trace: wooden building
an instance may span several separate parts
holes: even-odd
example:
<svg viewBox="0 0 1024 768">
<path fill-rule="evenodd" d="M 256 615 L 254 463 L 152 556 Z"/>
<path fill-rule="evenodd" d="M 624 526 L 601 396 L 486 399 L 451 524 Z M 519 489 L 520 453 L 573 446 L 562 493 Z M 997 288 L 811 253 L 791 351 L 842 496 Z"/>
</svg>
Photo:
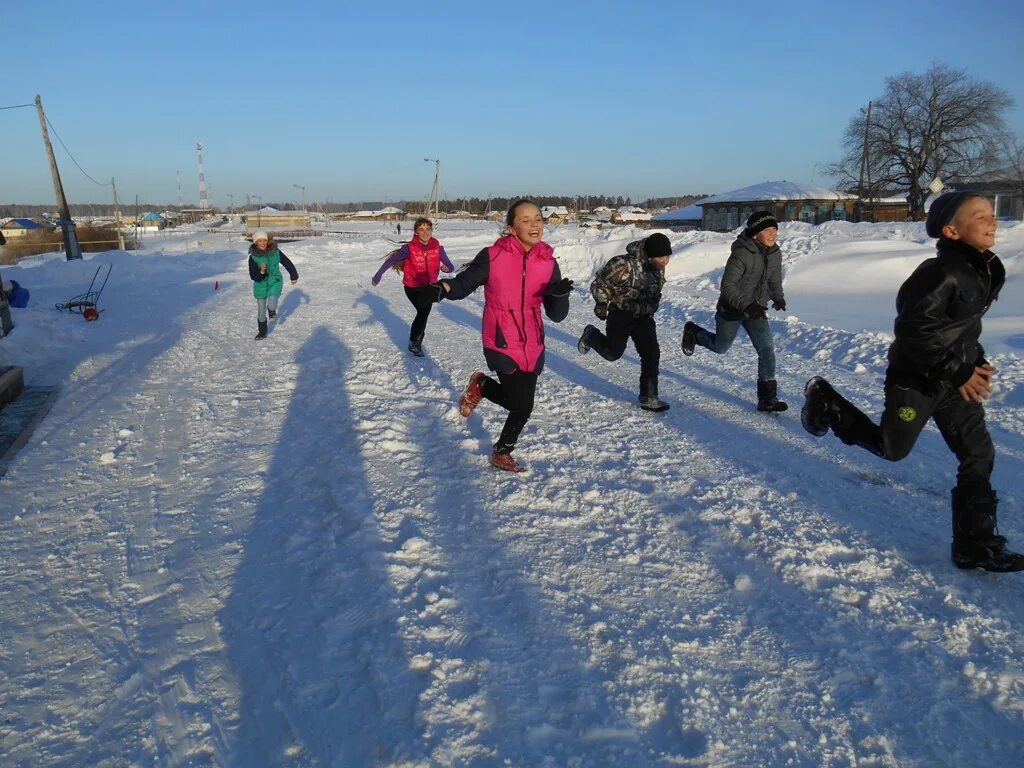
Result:
<svg viewBox="0 0 1024 768">
<path fill-rule="evenodd" d="M 747 219 L 754 211 L 769 210 L 779 222 L 794 221 L 816 224 L 834 220 L 848 220 L 852 217 L 854 203 L 858 198 L 854 195 L 811 185 L 785 181 L 769 181 L 705 198 L 694 204 L 702 209 L 702 228 L 711 231 L 732 231 L 744 225 Z"/>
</svg>

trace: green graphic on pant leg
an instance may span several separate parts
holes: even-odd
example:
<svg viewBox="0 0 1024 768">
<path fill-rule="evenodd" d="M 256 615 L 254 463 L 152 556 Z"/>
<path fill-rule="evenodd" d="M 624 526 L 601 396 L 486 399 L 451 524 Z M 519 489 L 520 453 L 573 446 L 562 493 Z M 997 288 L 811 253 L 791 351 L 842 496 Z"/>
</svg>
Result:
<svg viewBox="0 0 1024 768">
<path fill-rule="evenodd" d="M 900 420 L 904 422 L 913 422 L 917 417 L 917 412 L 913 407 L 907 406 L 898 408 L 897 414 Z"/>
</svg>

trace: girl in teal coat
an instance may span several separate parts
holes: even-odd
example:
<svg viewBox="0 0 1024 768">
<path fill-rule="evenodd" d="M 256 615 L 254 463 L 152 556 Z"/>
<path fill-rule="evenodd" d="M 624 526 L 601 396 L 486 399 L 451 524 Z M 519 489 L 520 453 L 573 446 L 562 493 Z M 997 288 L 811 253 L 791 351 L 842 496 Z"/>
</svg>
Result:
<svg viewBox="0 0 1024 768">
<path fill-rule="evenodd" d="M 254 339 L 259 340 L 266 338 L 268 316 L 271 321 L 275 320 L 278 301 L 283 289 L 283 279 L 280 268 L 282 265 L 288 272 L 292 285 L 298 283 L 298 272 L 286 255 L 278 249 L 277 244 L 270 239 L 265 231 L 258 230 L 254 233 L 248 255 L 248 262 L 250 277 L 254 281 L 253 292 L 258 304 L 258 333 Z"/>
</svg>

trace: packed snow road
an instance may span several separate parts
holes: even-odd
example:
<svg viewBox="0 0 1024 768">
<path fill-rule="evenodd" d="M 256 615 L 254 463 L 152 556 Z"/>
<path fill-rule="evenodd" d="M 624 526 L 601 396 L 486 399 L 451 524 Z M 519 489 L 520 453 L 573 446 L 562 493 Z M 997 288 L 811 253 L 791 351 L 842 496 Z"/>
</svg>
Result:
<svg viewBox="0 0 1024 768">
<path fill-rule="evenodd" d="M 949 495 L 956 462 L 932 427 L 906 461 L 894 465 L 801 430 L 798 414 L 804 380 L 823 371 L 871 413 L 880 410 L 886 334 L 808 324 L 796 316 L 773 316 L 785 414 L 754 411 L 755 356 L 742 333 L 729 355 L 682 357 L 678 344 L 685 319 L 708 322 L 730 235 L 671 235 L 677 252 L 658 318 L 665 414 L 649 414 L 636 407 L 639 361 L 631 349 L 617 364 L 577 353 L 575 339 L 594 315 L 584 287 L 600 262 L 623 249 L 628 233 L 582 233 L 567 227 L 549 233 L 564 274 L 578 282 L 568 320 L 547 330 L 548 355 L 534 413 L 515 454 L 530 470 L 516 476 L 492 470 L 486 459 L 505 414 L 486 400 L 468 420 L 459 417 L 456 401 L 471 372 L 483 366 L 479 332 L 482 296 L 435 307 L 420 359 L 405 352 L 412 309 L 390 275 L 374 290 L 368 280 L 390 245 L 380 232 L 283 245 L 301 275 L 286 291 L 268 340 L 254 343 L 255 309 L 241 241 L 227 234 L 168 240 L 145 253 L 96 256 L 116 263 L 105 313 L 92 325 L 48 310 L 95 266 L 42 259 L 16 269 L 36 299 L 0 348 L 0 363 L 24 360 L 28 377 L 62 386 L 60 399 L 0 483 L 0 765 L 563 766 L 908 766 L 1016 764 L 1024 737 L 1024 583 L 1019 576 L 959 572 L 949 563 Z M 1024 329 L 1011 311 L 996 363 L 1005 381 L 988 414 L 996 445 L 1003 534 L 1024 547 L 1024 368 L 1011 340 Z M 782 229 L 788 275 L 828 269 L 823 249 L 874 239 L 872 251 L 911 239 L 907 229 Z M 457 265 L 494 240 L 495 230 L 478 224 L 436 232 Z M 1009 268 L 1021 270 L 1024 229 L 1006 242 Z M 803 282 L 799 291 L 809 315 L 830 301 Z"/>
</svg>

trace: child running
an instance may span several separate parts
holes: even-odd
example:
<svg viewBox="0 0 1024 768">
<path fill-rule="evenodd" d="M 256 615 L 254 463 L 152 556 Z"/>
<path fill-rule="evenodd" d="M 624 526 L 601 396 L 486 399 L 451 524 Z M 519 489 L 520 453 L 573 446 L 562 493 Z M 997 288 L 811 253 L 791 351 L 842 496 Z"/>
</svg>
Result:
<svg viewBox="0 0 1024 768">
<path fill-rule="evenodd" d="M 270 321 L 276 320 L 278 303 L 283 287 L 283 277 L 279 268 L 283 265 L 289 274 L 291 285 L 298 282 L 298 272 L 292 263 L 265 231 L 257 230 L 253 234 L 248 254 L 248 264 L 250 277 L 253 282 L 253 292 L 258 304 L 258 332 L 254 339 L 261 340 L 267 338 L 268 316 Z"/>
<path fill-rule="evenodd" d="M 436 298 L 463 299 L 482 285 L 485 291 L 482 330 L 484 356 L 489 368 L 497 373 L 496 380 L 479 371 L 472 374 L 460 401 L 460 415 L 468 417 L 484 397 L 506 409 L 508 415 L 490 458 L 492 466 L 506 471 L 521 472 L 526 469 L 511 456 L 519 437 L 533 410 L 537 382 L 544 365 L 544 327 L 541 310 L 554 322 L 561 322 L 568 313 L 572 281 L 562 277 L 551 246 L 542 241 L 544 225 L 539 207 L 531 200 L 518 200 L 509 209 L 506 218 L 507 233 L 491 246 L 480 251 L 471 263 L 456 277 L 439 281 Z"/>
</svg>

